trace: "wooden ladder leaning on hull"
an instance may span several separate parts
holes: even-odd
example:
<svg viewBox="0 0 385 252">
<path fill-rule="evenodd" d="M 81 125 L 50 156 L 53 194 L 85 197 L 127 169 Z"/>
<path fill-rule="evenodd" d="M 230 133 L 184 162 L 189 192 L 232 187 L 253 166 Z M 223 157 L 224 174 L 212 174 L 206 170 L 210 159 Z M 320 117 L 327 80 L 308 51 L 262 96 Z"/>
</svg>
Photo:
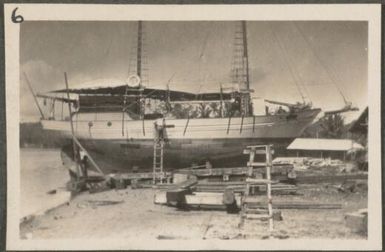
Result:
<svg viewBox="0 0 385 252">
<path fill-rule="evenodd" d="M 158 125 L 157 121 L 154 122 L 154 143 L 153 164 L 153 184 L 157 184 L 158 182 L 162 184 L 164 179 L 163 164 L 164 145 L 165 143 L 164 135 L 165 131 L 165 124 L 163 119 L 162 124 L 163 125 Z"/>
<path fill-rule="evenodd" d="M 166 125 L 165 119 L 163 118 L 161 123 L 159 123 L 159 120 L 155 121 L 154 124 L 154 142 L 153 165 L 153 184 L 161 183 L 161 184 L 167 179 L 164 170 L 163 164 L 164 158 L 163 159 L 164 153 L 164 149 L 166 142 L 167 138 L 166 131 L 167 128 L 173 128 L 176 126 L 174 125 Z"/>
</svg>

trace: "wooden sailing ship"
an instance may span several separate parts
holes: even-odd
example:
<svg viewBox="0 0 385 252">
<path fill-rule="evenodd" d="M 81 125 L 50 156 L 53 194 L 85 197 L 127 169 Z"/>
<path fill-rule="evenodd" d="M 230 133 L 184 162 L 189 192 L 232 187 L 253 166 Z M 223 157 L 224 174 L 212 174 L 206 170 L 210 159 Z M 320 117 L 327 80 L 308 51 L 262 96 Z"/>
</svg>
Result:
<svg viewBox="0 0 385 252">
<path fill-rule="evenodd" d="M 49 117 L 42 114 L 41 122 L 44 129 L 61 131 L 71 139 L 73 126 L 73 134 L 105 173 L 127 172 L 139 170 L 152 171 L 155 124 L 164 126 L 164 166 L 166 170 L 187 167 L 194 163 L 198 164 L 209 160 L 212 164 L 224 167 L 233 165 L 242 155 L 242 151 L 247 145 L 264 144 L 273 144 L 284 147 L 303 132 L 306 127 L 313 121 L 321 110 L 312 108 L 309 104 L 300 103 L 296 104 L 279 103 L 279 110 L 271 112 L 266 105 L 259 114 L 253 111 L 249 75 L 246 22 L 242 22 L 237 44 L 238 60 L 233 70 L 234 84 L 230 87 L 221 86 L 219 92 L 197 94 L 166 89 L 153 89 L 144 87 L 142 83 L 142 23 L 139 21 L 138 32 L 136 74 L 130 76 L 127 82 L 120 85 L 91 88 L 64 89 L 36 95 L 38 97 L 50 100 L 53 108 L 56 102 L 69 103 L 72 113 L 67 117 L 59 117 L 52 112 Z M 71 159 L 72 144 L 63 147 L 63 160 L 67 161 Z M 273 101 L 266 102 L 277 103 Z"/>
</svg>

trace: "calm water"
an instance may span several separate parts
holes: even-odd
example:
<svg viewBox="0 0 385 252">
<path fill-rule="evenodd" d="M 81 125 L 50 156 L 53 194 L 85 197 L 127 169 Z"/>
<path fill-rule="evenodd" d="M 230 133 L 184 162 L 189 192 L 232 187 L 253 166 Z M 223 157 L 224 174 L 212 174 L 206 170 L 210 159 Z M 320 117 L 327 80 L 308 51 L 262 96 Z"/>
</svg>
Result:
<svg viewBox="0 0 385 252">
<path fill-rule="evenodd" d="M 60 150 L 54 149 L 42 149 L 22 148 L 20 153 L 21 171 L 20 177 L 21 195 L 20 194 L 21 217 L 27 216 L 34 213 L 41 211 L 47 203 L 53 199 L 53 196 L 46 193 L 53 189 L 63 188 L 69 179 L 68 171 L 62 166 L 60 155 Z"/>
</svg>

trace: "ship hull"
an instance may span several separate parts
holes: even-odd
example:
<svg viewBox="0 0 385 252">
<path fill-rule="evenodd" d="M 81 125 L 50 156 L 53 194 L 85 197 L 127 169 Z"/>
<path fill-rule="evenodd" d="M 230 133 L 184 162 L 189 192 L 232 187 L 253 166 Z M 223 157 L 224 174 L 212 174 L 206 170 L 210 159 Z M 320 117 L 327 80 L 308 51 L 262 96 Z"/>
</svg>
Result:
<svg viewBox="0 0 385 252">
<path fill-rule="evenodd" d="M 273 144 L 277 150 L 283 149 L 295 138 L 301 135 L 303 131 L 314 119 L 320 110 L 315 109 L 298 113 L 293 116 L 283 115 L 228 118 L 172 119 L 165 120 L 165 124 L 170 127 L 166 129 L 165 136 L 167 140 L 164 151 L 164 166 L 166 170 L 188 167 L 192 164 L 201 164 L 208 160 L 215 167 L 225 167 L 245 165 L 247 160 L 246 156 L 242 154 L 244 148 L 249 145 L 262 144 Z M 91 120 L 84 115 L 75 115 L 73 119 L 76 136 L 99 166 L 106 173 L 139 171 L 152 171 L 154 134 L 154 120 L 123 121 L 115 117 L 115 120 L 99 115 L 99 120 Z M 71 137 L 70 125 L 69 121 L 42 121 L 43 128 L 53 130 L 59 130 Z M 70 145 L 63 151 L 68 153 L 72 150 Z"/>
<path fill-rule="evenodd" d="M 171 170 L 189 167 L 192 165 L 202 165 L 208 160 L 213 167 L 226 167 L 245 166 L 249 156 L 243 154 L 243 150 L 246 146 L 260 144 L 273 144 L 277 154 L 287 146 L 293 139 L 268 139 L 264 138 L 258 139 L 217 139 L 211 140 L 203 139 L 199 139 L 187 142 L 185 140 L 175 139 L 167 143 L 164 148 L 164 164 L 165 170 Z M 153 148 L 152 143 L 133 141 L 129 143 L 117 140 L 82 140 L 81 142 L 98 165 L 106 174 L 124 172 L 135 172 L 139 170 L 142 172 L 152 171 L 153 159 Z M 72 145 L 70 144 L 62 149 L 68 156 L 72 155 Z"/>
</svg>

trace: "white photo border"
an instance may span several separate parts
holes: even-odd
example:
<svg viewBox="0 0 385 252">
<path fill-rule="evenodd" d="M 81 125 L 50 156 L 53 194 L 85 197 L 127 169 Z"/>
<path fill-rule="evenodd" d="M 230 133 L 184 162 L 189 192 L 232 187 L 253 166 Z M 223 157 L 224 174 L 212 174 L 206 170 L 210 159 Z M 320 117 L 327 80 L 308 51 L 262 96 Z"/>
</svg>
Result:
<svg viewBox="0 0 385 252">
<path fill-rule="evenodd" d="M 312 249 L 321 250 L 382 250 L 381 155 L 381 4 L 334 4 L 240 5 L 129 5 L 81 4 L 4 4 L 6 97 L 7 163 L 7 250 L 107 250 L 111 249 L 192 250 L 214 249 L 219 250 L 308 250 Z M 369 171 L 368 208 L 368 240 L 318 239 L 256 240 L 199 240 L 175 241 L 155 240 L 151 241 L 98 239 L 92 240 L 21 240 L 19 234 L 20 154 L 19 143 L 19 120 L 20 114 L 19 91 L 20 87 L 19 60 L 19 24 L 11 22 L 12 11 L 18 7 L 16 15 L 21 15 L 27 21 L 103 21 L 166 20 L 170 21 L 187 20 L 210 20 L 214 21 L 237 20 L 286 21 L 290 20 L 313 21 L 328 21 L 332 20 L 357 21 L 368 21 L 368 101 L 369 111 L 368 148 Z"/>
</svg>

